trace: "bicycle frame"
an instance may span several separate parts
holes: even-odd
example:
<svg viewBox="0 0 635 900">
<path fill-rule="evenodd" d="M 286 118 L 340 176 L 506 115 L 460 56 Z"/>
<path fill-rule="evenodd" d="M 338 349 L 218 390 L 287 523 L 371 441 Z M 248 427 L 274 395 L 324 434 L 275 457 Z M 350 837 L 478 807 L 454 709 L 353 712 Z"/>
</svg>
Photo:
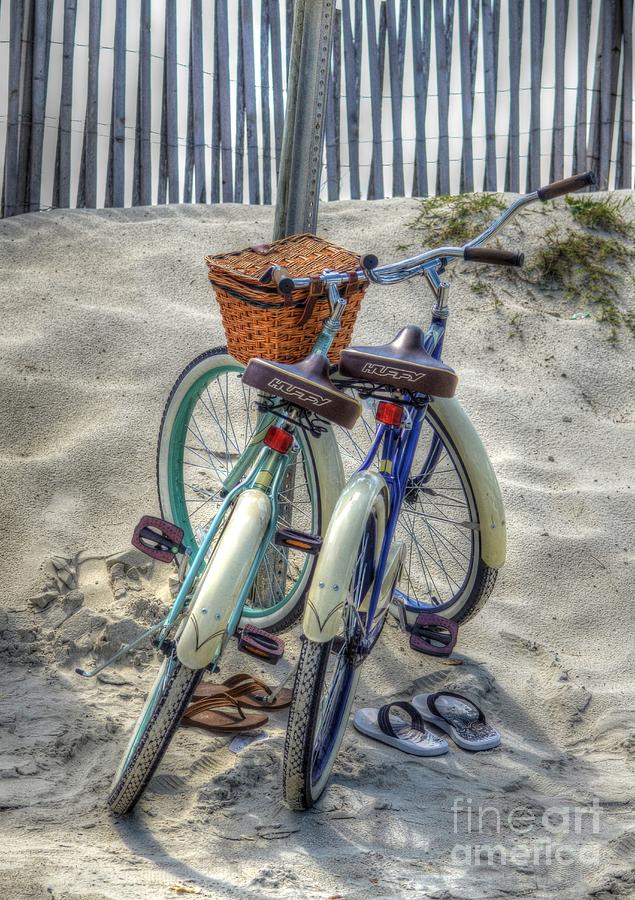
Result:
<svg viewBox="0 0 635 900">
<path fill-rule="evenodd" d="M 387 485 L 389 496 L 389 512 L 371 594 L 368 603 L 366 621 L 366 633 L 360 649 L 362 653 L 369 652 L 377 639 L 384 623 L 391 597 L 382 609 L 377 609 L 396 527 L 405 495 L 413 480 L 418 484 L 425 484 L 433 474 L 442 450 L 442 441 L 434 434 L 426 457 L 419 472 L 412 479 L 411 470 L 427 409 L 428 400 L 409 405 L 407 393 L 404 397 L 404 418 L 407 426 L 391 426 L 378 423 L 376 434 L 366 457 L 357 470 L 361 472 L 369 470 L 375 461 L 379 458 L 379 471 Z M 424 338 L 425 349 L 437 360 L 441 360 L 446 327 L 449 311 L 446 304 L 449 286 L 438 277 L 443 267 L 437 262 L 425 268 L 424 272 L 436 298 L 429 327 Z"/>
<path fill-rule="evenodd" d="M 292 434 L 295 427 L 293 421 L 277 416 L 274 411 L 261 414 L 256 430 L 250 442 L 222 486 L 227 493 L 196 553 L 171 609 L 154 644 L 160 648 L 164 645 L 170 631 L 185 609 L 197 577 L 206 565 L 206 557 L 224 521 L 229 509 L 243 492 L 252 489 L 262 490 L 268 494 L 271 502 L 271 519 L 231 613 L 222 646 L 217 654 L 219 656 L 228 639 L 235 633 L 242 614 L 243 607 L 276 528 L 278 519 L 278 494 L 286 471 L 297 451 L 297 442 L 289 453 L 279 453 L 263 444 L 265 434 L 271 425 L 286 427 Z M 315 342 L 313 352 L 326 356 L 339 329 L 341 317 L 346 306 L 346 300 L 339 295 L 336 285 L 331 285 L 328 290 L 331 312 Z M 209 662 L 215 666 L 216 658 Z"/>
</svg>

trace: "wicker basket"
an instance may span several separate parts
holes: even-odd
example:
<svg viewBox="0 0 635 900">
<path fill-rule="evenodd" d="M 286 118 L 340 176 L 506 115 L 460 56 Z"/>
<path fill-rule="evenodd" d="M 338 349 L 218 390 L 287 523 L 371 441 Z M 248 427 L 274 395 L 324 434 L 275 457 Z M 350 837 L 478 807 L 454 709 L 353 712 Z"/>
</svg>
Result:
<svg viewBox="0 0 635 900">
<path fill-rule="evenodd" d="M 219 305 L 229 351 L 234 358 L 243 363 L 256 356 L 281 362 L 296 362 L 308 355 L 330 311 L 326 291 L 322 283 L 316 280 L 309 288 L 295 291 L 288 297 L 281 296 L 273 284 L 262 284 L 260 278 L 274 265 L 284 266 L 292 277 L 316 277 L 326 268 L 354 273 L 359 267 L 359 256 L 311 234 L 291 236 L 272 243 L 235 252 L 205 257 Z M 347 302 L 340 329 L 329 353 L 332 362 L 337 362 L 341 351 L 348 345 L 367 283 L 359 281 L 353 276 L 350 282 L 340 290 Z"/>
</svg>

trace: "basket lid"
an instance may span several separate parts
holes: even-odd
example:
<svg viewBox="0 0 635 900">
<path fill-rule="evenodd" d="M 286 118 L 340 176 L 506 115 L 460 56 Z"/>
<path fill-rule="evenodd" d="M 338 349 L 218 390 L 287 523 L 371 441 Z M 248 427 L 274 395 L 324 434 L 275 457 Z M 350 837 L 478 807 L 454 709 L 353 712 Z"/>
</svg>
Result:
<svg viewBox="0 0 635 900">
<path fill-rule="evenodd" d="M 303 234 L 291 236 L 269 243 L 233 252 L 206 256 L 205 260 L 209 268 L 210 278 L 220 275 L 229 275 L 254 284 L 259 284 L 260 279 L 269 268 L 274 265 L 283 266 L 288 270 L 290 277 L 307 277 L 320 275 L 325 268 L 341 271 L 353 271 L 359 267 L 360 255 L 348 250 L 312 234 Z"/>
</svg>

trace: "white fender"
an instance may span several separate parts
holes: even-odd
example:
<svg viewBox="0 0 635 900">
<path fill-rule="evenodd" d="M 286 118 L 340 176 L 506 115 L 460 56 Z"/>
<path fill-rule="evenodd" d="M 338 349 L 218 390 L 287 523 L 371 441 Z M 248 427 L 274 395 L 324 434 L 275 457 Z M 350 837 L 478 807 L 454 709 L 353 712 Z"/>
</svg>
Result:
<svg viewBox="0 0 635 900">
<path fill-rule="evenodd" d="M 378 559 L 384 534 L 389 505 L 387 486 L 379 473 L 362 472 L 354 474 L 340 496 L 332 516 L 320 553 L 309 591 L 303 621 L 304 635 L 314 642 L 328 642 L 341 631 L 342 612 L 356 563 L 358 552 L 368 517 L 374 510 L 377 518 L 376 563 Z"/>
<path fill-rule="evenodd" d="M 305 431 L 305 436 L 308 440 L 308 451 L 312 455 L 320 488 L 321 520 L 321 536 L 325 534 L 336 504 L 345 485 L 344 471 L 339 448 L 332 428 L 330 426 L 318 438 Z"/>
<path fill-rule="evenodd" d="M 176 637 L 176 652 L 180 662 L 194 670 L 203 668 L 210 664 L 221 649 L 229 620 L 271 519 L 272 505 L 268 494 L 256 489 L 251 489 L 240 494 L 219 539 L 211 560 L 197 584 L 189 613 Z"/>
<path fill-rule="evenodd" d="M 432 398 L 428 413 L 436 418 L 456 448 L 463 463 L 473 491 L 478 511 L 480 527 L 481 555 L 485 563 L 492 568 L 500 568 L 504 563 L 506 556 L 506 532 L 505 513 L 499 485 L 487 453 L 477 432 L 457 398 Z"/>
</svg>

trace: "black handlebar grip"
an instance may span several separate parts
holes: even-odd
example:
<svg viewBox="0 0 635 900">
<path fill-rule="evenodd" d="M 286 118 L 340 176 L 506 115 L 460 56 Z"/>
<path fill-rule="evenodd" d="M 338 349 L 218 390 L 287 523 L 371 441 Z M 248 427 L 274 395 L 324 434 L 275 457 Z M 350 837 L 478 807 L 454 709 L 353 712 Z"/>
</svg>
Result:
<svg viewBox="0 0 635 900">
<path fill-rule="evenodd" d="M 512 251 L 502 250 L 486 247 L 469 247 L 464 250 L 464 260 L 499 265 L 522 267 L 524 263 L 524 254 Z"/>
<path fill-rule="evenodd" d="M 564 195 L 568 193 L 577 191 L 589 186 L 595 185 L 596 181 L 595 174 L 591 171 L 587 171 L 589 172 L 577 174 L 545 186 L 537 190 L 538 198 L 542 201 L 551 200 Z"/>
<path fill-rule="evenodd" d="M 294 283 L 287 270 L 281 266 L 276 266 L 273 270 L 272 275 L 272 279 L 276 286 L 280 294 L 288 295 L 292 293 L 294 289 Z"/>
<path fill-rule="evenodd" d="M 363 269 L 367 270 L 371 270 L 377 267 L 379 262 L 377 257 L 373 254 L 366 254 L 361 257 L 361 265 Z"/>
</svg>

